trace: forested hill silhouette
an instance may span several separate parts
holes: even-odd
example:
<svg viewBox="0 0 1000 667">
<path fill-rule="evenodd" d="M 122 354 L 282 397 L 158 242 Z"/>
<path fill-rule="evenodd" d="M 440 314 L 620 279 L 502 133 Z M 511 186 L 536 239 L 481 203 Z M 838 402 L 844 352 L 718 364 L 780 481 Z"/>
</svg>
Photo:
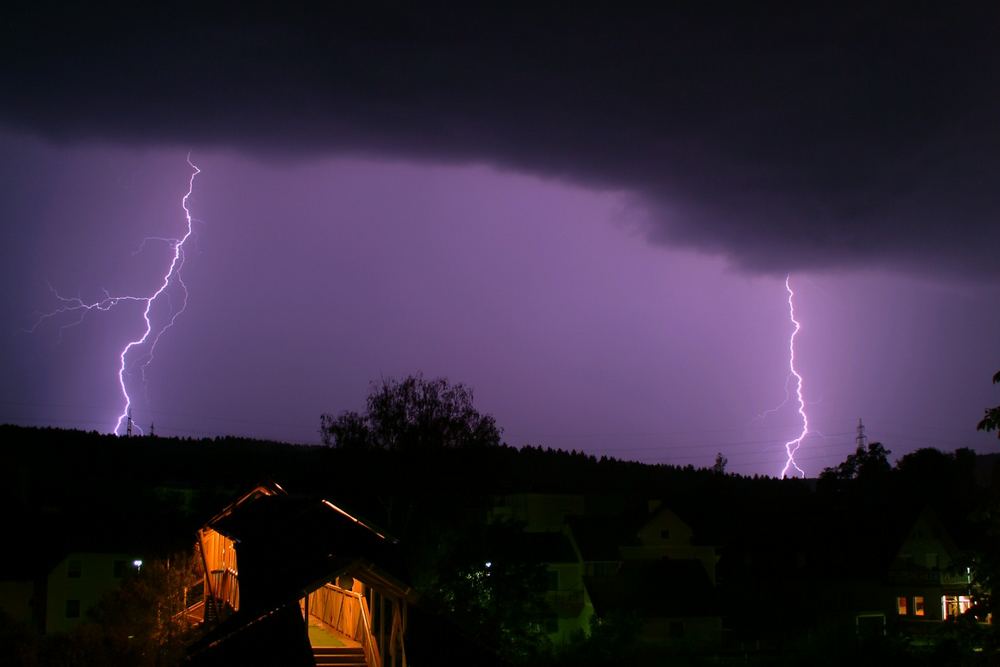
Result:
<svg viewBox="0 0 1000 667">
<path fill-rule="evenodd" d="M 450 448 L 397 451 L 292 445 L 244 438 L 184 439 L 154 437 L 126 438 L 83 431 L 3 425 L 0 429 L 6 463 L 6 482 L 0 489 L 7 507 L 32 512 L 53 509 L 170 516 L 167 526 L 197 525 L 228 499 L 264 479 L 275 480 L 291 489 L 328 494 L 369 514 L 370 518 L 392 530 L 400 518 L 389 507 L 391 499 L 427 498 L 441 504 L 453 499 L 464 505 L 505 494 L 531 492 L 659 499 L 679 508 L 717 538 L 727 518 L 746 506 L 781 513 L 793 506 L 818 502 L 840 504 L 878 500 L 880 504 L 929 504 L 946 517 L 964 517 L 976 501 L 976 487 L 988 484 L 995 461 L 964 449 L 953 455 L 925 449 L 906 456 L 870 489 L 863 480 L 828 481 L 813 493 L 814 482 L 722 474 L 719 470 L 648 464 L 531 446 L 516 448 L 504 445 L 461 449 Z M 954 491 L 947 494 L 926 493 L 942 483 Z"/>
<path fill-rule="evenodd" d="M 973 565 L 983 611 L 991 608 L 989 592 L 1000 578 L 995 507 L 1000 496 L 996 457 L 981 457 L 970 451 L 917 450 L 890 464 L 890 449 L 875 442 L 813 481 L 727 475 L 721 465 L 703 469 L 638 463 L 576 452 L 497 444 L 409 448 L 306 446 L 231 437 L 199 440 L 152 437 L 125 438 L 93 432 L 0 425 L 4 451 L 4 484 L 0 485 L 0 516 L 20 547 L 0 550 L 0 572 L 48 572 L 66 553 L 121 549 L 154 560 L 190 550 L 198 528 L 231 502 L 265 480 L 279 483 L 289 494 L 328 498 L 399 542 L 402 578 L 422 595 L 420 609 L 454 620 L 474 644 L 497 650 L 509 664 L 538 664 L 539 605 L 544 605 L 546 561 L 559 555 L 526 537 L 527 526 L 497 518 L 530 496 L 556 507 L 575 508 L 543 530 L 580 537 L 585 550 L 635 549 L 633 532 L 662 509 L 691 531 L 690 546 L 717 555 L 718 582 L 708 600 L 711 616 L 724 619 L 737 645 L 780 647 L 790 637 L 806 637 L 835 611 L 855 613 L 855 605 L 896 600 L 891 578 L 902 543 L 917 521 L 955 540 L 954 554 L 969 554 L 974 560 L 955 560 L 954 567 Z M 488 584 L 505 605 L 485 604 L 463 575 L 492 561 Z M 573 644 L 581 655 L 596 655 L 605 640 L 599 631 L 593 643 Z M 624 581 L 653 564 L 622 565 Z M 620 664 L 619 654 L 593 664 Z M 592 526 L 616 529 L 591 534 Z"/>
<path fill-rule="evenodd" d="M 18 504 L 51 504 L 61 498 L 94 499 L 142 499 L 153 488 L 189 489 L 213 495 L 239 489 L 269 478 L 291 487 L 320 491 L 335 491 L 338 497 L 360 497 L 393 489 L 398 493 L 428 496 L 503 494 L 521 492 L 596 494 L 626 493 L 661 498 L 724 491 L 794 497 L 808 493 L 807 482 L 727 475 L 712 470 L 662 464 L 652 465 L 571 451 L 529 446 L 518 448 L 503 445 L 469 449 L 429 449 L 418 451 L 357 450 L 298 445 L 236 437 L 192 439 L 153 437 L 130 438 L 75 430 L 0 425 L 8 472 L 3 493 Z"/>
</svg>

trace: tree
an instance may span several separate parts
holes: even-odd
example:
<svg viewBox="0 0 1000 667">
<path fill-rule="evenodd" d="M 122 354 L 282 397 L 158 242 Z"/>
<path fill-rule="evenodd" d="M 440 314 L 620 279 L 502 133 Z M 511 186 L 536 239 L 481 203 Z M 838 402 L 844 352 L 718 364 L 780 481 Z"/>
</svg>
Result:
<svg viewBox="0 0 1000 667">
<path fill-rule="evenodd" d="M 372 388 L 367 400 L 365 413 L 346 411 L 335 417 L 329 414 L 322 414 L 320 430 L 324 444 L 346 449 L 379 449 L 393 451 L 424 451 L 443 448 L 477 448 L 500 445 L 501 433 L 492 416 L 482 414 L 473 406 L 473 391 L 461 383 L 452 385 L 444 378 L 426 380 L 418 373 L 400 380 L 384 379 Z"/>
<path fill-rule="evenodd" d="M 1000 406 L 986 409 L 984 418 L 977 424 L 977 430 L 987 431 L 985 432 L 997 431 L 998 438 L 1000 438 Z M 992 377 L 993 384 L 1000 384 L 1000 372 L 998 372 Z"/>
<path fill-rule="evenodd" d="M 720 451 L 716 456 L 714 464 L 711 469 L 713 473 L 720 475 L 724 475 L 725 473 L 728 460 Z"/>
<path fill-rule="evenodd" d="M 854 453 L 848 456 L 844 462 L 833 468 L 826 468 L 821 474 L 821 479 L 845 481 L 860 480 L 869 480 L 880 478 L 892 470 L 887 456 L 892 452 L 886 449 L 880 442 L 870 442 L 866 449 L 859 446 Z"/>
<path fill-rule="evenodd" d="M 415 585 L 421 592 L 421 603 L 453 620 L 468 637 L 500 658 L 501 665 L 535 665 L 549 648 L 543 622 L 550 612 L 546 604 L 547 567 L 528 546 L 522 525 L 508 522 L 484 523 L 480 517 L 466 512 L 458 521 L 438 524 L 432 532 L 428 530 L 414 569 Z"/>
</svg>

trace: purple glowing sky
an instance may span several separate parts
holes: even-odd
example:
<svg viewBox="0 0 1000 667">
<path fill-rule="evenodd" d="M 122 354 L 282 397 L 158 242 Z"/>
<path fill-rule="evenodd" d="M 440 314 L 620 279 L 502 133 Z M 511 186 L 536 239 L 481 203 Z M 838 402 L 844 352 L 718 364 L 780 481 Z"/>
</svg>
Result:
<svg viewBox="0 0 1000 667">
<path fill-rule="evenodd" d="M 722 260 L 649 243 L 640 232 L 642 215 L 624 192 L 594 191 L 484 166 L 437 166 L 426 163 L 344 159 L 272 164 L 194 147 L 201 173 L 191 203 L 198 224 L 185 275 L 192 294 L 187 312 L 161 344 L 149 374 L 148 396 L 137 399 L 136 420 L 166 435 L 240 434 L 315 443 L 319 413 L 361 407 L 370 379 L 419 371 L 472 385 L 480 407 L 496 416 L 510 444 L 535 443 L 658 462 L 705 465 L 721 450 L 734 471 L 775 474 L 783 463 L 782 443 L 799 432 L 793 405 L 761 421 L 754 417 L 783 400 L 789 327 L 783 280 L 730 271 Z M 124 150 L 100 144 L 61 147 L 7 133 L 0 137 L 5 163 L 3 295 L 4 319 L 2 421 L 110 430 L 118 412 L 116 352 L 137 327 L 138 312 L 99 313 L 61 335 L 54 325 L 25 334 L 34 312 L 54 305 L 46 283 L 84 297 L 154 285 L 167 249 L 152 247 L 132 256 L 143 236 L 168 234 L 184 221 L 179 206 L 188 171 L 183 150 Z M 983 408 L 995 401 L 988 375 L 1000 364 L 999 288 L 878 272 L 794 273 L 800 318 L 799 359 L 814 429 L 826 436 L 807 438 L 798 460 L 811 475 L 849 453 L 857 417 L 898 456 L 921 446 L 995 448 L 995 440 L 973 430 Z"/>
<path fill-rule="evenodd" d="M 789 323 L 784 278 L 791 273 L 801 330 L 795 342 L 811 430 L 796 459 L 811 476 L 849 454 L 858 417 L 897 457 L 919 447 L 996 449 L 996 439 L 973 429 L 986 408 L 999 402 L 990 378 L 1000 367 L 1000 123 L 1000 7 L 863 2 L 816 5 L 661 3 L 642 11 L 533 3 L 529 9 L 481 4 L 383 7 L 374 3 L 328 3 L 308 9 L 242 3 L 238 12 L 199 5 L 149 3 L 94 11 L 88 5 L 25 3 L 0 21 L 0 170 L 2 369 L 0 421 L 111 430 L 120 408 L 116 355 L 141 333 L 141 314 L 124 307 L 61 332 L 55 319 L 27 335 L 38 314 L 57 307 L 49 287 L 84 299 L 156 289 L 171 248 L 159 242 L 134 253 L 145 236 L 179 236 L 190 149 L 201 170 L 190 203 L 196 222 L 183 275 L 191 291 L 188 309 L 159 346 L 133 410 L 139 424 L 166 435 L 240 434 L 315 444 L 320 413 L 361 408 L 370 380 L 419 372 L 471 385 L 480 408 L 495 415 L 509 444 L 538 444 L 655 462 L 707 465 L 722 451 L 734 472 L 777 474 L 785 463 L 783 444 L 801 432 L 795 405 L 757 419 L 785 398 Z"/>
</svg>

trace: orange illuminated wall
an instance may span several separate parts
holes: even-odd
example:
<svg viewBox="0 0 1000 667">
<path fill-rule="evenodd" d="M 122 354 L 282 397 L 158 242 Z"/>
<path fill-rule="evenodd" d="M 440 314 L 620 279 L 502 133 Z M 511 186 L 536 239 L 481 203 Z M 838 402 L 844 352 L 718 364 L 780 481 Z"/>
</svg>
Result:
<svg viewBox="0 0 1000 667">
<path fill-rule="evenodd" d="M 239 590 L 237 557 L 234 540 L 210 528 L 200 530 L 200 541 L 206 572 L 206 594 L 210 594 L 216 599 L 226 602 L 234 610 L 239 610 Z"/>
</svg>

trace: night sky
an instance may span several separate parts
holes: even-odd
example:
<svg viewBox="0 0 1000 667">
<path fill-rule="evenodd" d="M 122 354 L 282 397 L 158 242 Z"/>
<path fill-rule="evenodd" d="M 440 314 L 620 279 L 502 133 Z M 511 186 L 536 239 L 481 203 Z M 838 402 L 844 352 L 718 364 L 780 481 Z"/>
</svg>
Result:
<svg viewBox="0 0 1000 667">
<path fill-rule="evenodd" d="M 371 381 L 419 372 L 472 386 L 479 408 L 495 416 L 509 445 L 537 444 L 653 462 L 706 466 L 722 451 L 734 472 L 777 474 L 800 424 L 792 403 L 765 415 L 785 399 L 790 332 L 784 278 L 790 273 L 801 324 L 796 356 L 813 429 L 797 459 L 810 476 L 850 454 L 857 418 L 898 457 L 921 446 L 997 451 L 996 437 L 974 431 L 984 409 L 1000 401 L 990 378 L 1000 367 L 1000 15 L 995 4 L 846 3 L 750 4 L 683 3 L 657 14 L 587 10 L 569 4 L 531 9 L 340 7 L 275 13 L 243 3 L 212 10 L 200 4 L 73 10 L 35 2 L 4 10 L 0 22 L 0 208 L 3 260 L 0 264 L 0 421 L 111 431 L 119 412 L 118 352 L 142 330 L 142 307 L 124 303 L 112 311 L 49 318 L 29 333 L 39 316 L 60 306 L 52 291 L 86 300 L 155 290 L 171 255 L 169 243 L 144 238 L 182 235 L 189 152 L 200 169 L 189 204 L 195 221 L 182 275 L 190 294 L 187 309 L 159 344 L 144 385 L 133 378 L 135 420 L 165 436 L 241 435 L 316 444 L 320 413 L 362 408 Z"/>
</svg>

